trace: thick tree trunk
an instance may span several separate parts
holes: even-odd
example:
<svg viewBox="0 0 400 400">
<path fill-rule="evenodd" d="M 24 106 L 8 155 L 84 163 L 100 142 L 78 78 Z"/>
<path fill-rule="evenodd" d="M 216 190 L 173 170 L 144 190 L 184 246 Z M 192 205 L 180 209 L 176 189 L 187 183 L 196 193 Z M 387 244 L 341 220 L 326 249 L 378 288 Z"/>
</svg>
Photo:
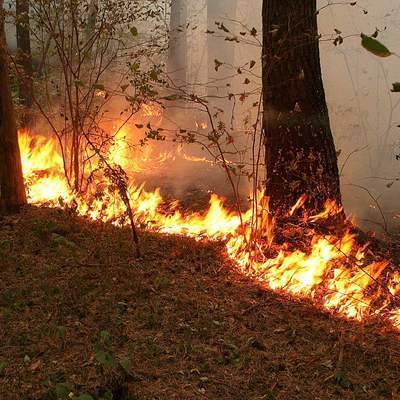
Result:
<svg viewBox="0 0 400 400">
<path fill-rule="evenodd" d="M 321 71 L 317 19 L 316 0 L 263 0 L 263 65 L 264 115 L 263 126 L 265 137 L 266 161 L 266 171 L 267 175 L 266 190 L 271 199 L 271 205 L 276 212 L 285 212 L 304 194 L 308 196 L 307 207 L 319 211 L 323 209 L 326 200 L 331 199 L 341 204 L 340 186 L 335 147 L 331 130 Z"/>
<path fill-rule="evenodd" d="M 208 35 L 207 39 L 208 51 L 208 77 L 209 85 L 208 94 L 211 96 L 225 96 L 229 93 L 226 88 L 226 82 L 222 80 L 224 76 L 223 69 L 218 72 L 215 69 L 215 59 L 230 66 L 234 66 L 235 62 L 235 42 L 226 41 L 224 37 L 230 37 L 234 35 L 217 27 L 216 23 L 223 23 L 227 29 L 230 25 L 225 19 L 235 19 L 237 8 L 237 0 L 208 0 L 207 5 Z M 226 75 L 232 75 L 232 70 Z"/>
<path fill-rule="evenodd" d="M 32 73 L 33 73 L 32 60 L 30 34 L 29 0 L 16 0 L 16 19 L 17 47 L 18 51 L 17 55 L 17 59 L 21 72 L 19 79 L 19 96 L 23 104 L 27 107 L 31 107 L 33 103 L 33 84 Z"/>
<path fill-rule="evenodd" d="M 186 0 L 172 0 L 171 7 L 170 34 L 169 45 L 168 70 L 170 77 L 176 86 L 181 86 L 186 84 L 187 80 L 187 42 L 186 44 L 187 36 L 187 7 Z"/>
<path fill-rule="evenodd" d="M 13 106 L 9 82 L 9 74 L 4 27 L 4 23 L 3 0 L 0 0 L 0 212 L 5 213 L 10 213 L 18 211 L 21 205 L 26 204 L 26 197 L 23 179 L 18 139 Z"/>
</svg>

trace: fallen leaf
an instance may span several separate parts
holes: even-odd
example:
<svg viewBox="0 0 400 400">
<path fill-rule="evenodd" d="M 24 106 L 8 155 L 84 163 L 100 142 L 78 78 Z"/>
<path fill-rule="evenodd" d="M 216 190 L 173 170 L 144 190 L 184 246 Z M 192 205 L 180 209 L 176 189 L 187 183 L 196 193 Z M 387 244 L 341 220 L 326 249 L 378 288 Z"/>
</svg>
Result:
<svg viewBox="0 0 400 400">
<path fill-rule="evenodd" d="M 41 361 L 39 360 L 34 362 L 33 362 L 30 367 L 31 371 L 36 371 L 40 369 L 41 365 Z"/>
</svg>

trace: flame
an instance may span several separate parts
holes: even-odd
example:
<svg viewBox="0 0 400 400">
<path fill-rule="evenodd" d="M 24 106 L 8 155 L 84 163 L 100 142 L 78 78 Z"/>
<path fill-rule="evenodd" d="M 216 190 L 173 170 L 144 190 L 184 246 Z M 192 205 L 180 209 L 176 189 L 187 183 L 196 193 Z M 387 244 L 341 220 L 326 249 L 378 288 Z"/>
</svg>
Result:
<svg viewBox="0 0 400 400">
<path fill-rule="evenodd" d="M 124 129 L 120 129 L 115 133 L 114 140 L 108 152 L 108 161 L 113 164 L 119 165 L 124 168 L 126 168 L 128 164 L 128 153 L 129 147 L 126 138 L 126 133 Z"/>
<path fill-rule="evenodd" d="M 152 103 L 148 104 L 144 103 L 143 105 L 142 103 L 142 112 L 145 118 L 146 117 L 155 117 L 159 118 L 163 116 L 161 106 L 155 103 Z"/>
<path fill-rule="evenodd" d="M 199 122 L 195 121 L 195 124 L 196 128 L 200 129 L 205 130 L 208 128 L 208 124 L 205 122 Z"/>
<path fill-rule="evenodd" d="M 151 192 L 145 190 L 144 185 L 136 185 L 132 179 L 129 189 L 129 195 L 136 222 L 152 230 L 169 234 L 184 235 L 198 239 L 205 238 L 225 241 L 227 254 L 244 273 L 252 276 L 273 290 L 286 292 L 292 295 L 310 298 L 314 303 L 343 317 L 359 320 L 378 314 L 389 321 L 395 326 L 400 325 L 400 309 L 394 307 L 390 297 L 400 295 L 400 273 L 390 275 L 388 261 L 371 262 L 366 253 L 367 245 L 360 247 L 354 234 L 346 232 L 340 237 L 318 234 L 311 228 L 302 228 L 301 242 L 296 242 L 297 238 L 283 242 L 276 240 L 277 228 L 268 206 L 268 199 L 260 192 L 256 204 L 241 215 L 226 208 L 223 199 L 215 194 L 211 196 L 209 209 L 203 213 L 186 213 L 180 210 L 177 203 L 165 204 L 159 189 Z M 19 136 L 24 176 L 30 202 L 37 205 L 48 205 L 57 207 L 63 204 L 75 204 L 76 212 L 93 220 L 107 221 L 120 225 L 127 224 L 124 205 L 102 177 L 81 196 L 74 194 L 65 179 L 63 161 L 56 141 L 39 135 L 33 136 L 22 130 Z M 108 154 L 109 161 L 126 167 L 128 171 L 143 169 L 147 161 L 156 166 L 167 159 L 174 159 L 179 153 L 165 153 L 154 156 L 150 149 L 138 154 L 128 144 L 126 139 L 129 133 L 126 129 L 117 132 Z M 312 222 L 325 219 L 340 212 L 341 208 L 333 202 L 327 202 L 323 212 L 305 219 Z M 306 199 L 304 195 L 292 208 L 291 215 L 304 205 Z M 254 229 L 254 212 L 259 217 L 256 229 Z M 382 289 L 383 282 L 388 282 L 388 292 Z M 192 162 L 199 161 L 193 157 Z"/>
<path fill-rule="evenodd" d="M 68 203 L 71 199 L 71 192 L 64 175 L 63 159 L 58 150 L 56 142 L 48 139 L 44 136 L 36 135 L 33 139 L 27 131 L 19 131 L 19 143 L 21 151 L 21 158 L 23 169 L 24 178 L 28 188 L 28 194 L 30 201 L 34 204 L 53 203 L 57 202 L 60 196 Z"/>
<path fill-rule="evenodd" d="M 328 218 L 328 217 L 336 215 L 343 211 L 343 207 L 337 205 L 335 201 L 331 200 L 327 200 L 325 203 L 325 210 L 320 213 L 316 215 L 309 217 L 310 222 L 314 222 Z"/>
<path fill-rule="evenodd" d="M 291 209 L 289 213 L 290 216 L 293 216 L 297 210 L 301 208 L 305 203 L 307 199 L 307 195 L 302 195 L 297 201 Z"/>
</svg>

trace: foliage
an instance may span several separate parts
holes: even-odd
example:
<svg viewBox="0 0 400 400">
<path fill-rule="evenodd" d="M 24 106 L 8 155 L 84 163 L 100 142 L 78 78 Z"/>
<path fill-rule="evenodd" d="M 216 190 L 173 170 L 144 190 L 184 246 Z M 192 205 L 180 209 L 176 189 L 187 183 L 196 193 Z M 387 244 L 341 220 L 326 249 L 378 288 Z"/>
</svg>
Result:
<svg viewBox="0 0 400 400">
<path fill-rule="evenodd" d="M 362 33 L 361 35 L 362 41 L 362 46 L 367 50 L 373 54 L 380 57 L 388 57 L 392 55 L 393 53 L 383 44 L 375 38 L 371 36 L 366 35 Z"/>
<path fill-rule="evenodd" d="M 157 60 L 165 49 L 164 32 L 160 23 L 162 15 L 163 7 L 151 0 L 124 2 L 113 0 L 91 0 L 64 2 L 56 0 L 31 1 L 31 26 L 35 56 L 40 61 L 35 75 L 37 88 L 35 96 L 36 106 L 56 136 L 62 149 L 65 174 L 71 187 L 78 193 L 86 190 L 86 175 L 94 168 L 93 161 L 96 151 L 89 145 L 87 137 L 91 138 L 92 144 L 106 152 L 120 127 L 124 126 L 140 109 L 141 105 L 154 97 L 157 92 L 153 89 L 154 77 L 157 70 Z M 149 33 L 142 33 L 138 26 L 145 21 L 155 24 L 155 29 Z M 118 108 L 114 110 L 112 104 L 118 104 Z M 150 56 L 153 61 L 149 64 Z"/>
</svg>

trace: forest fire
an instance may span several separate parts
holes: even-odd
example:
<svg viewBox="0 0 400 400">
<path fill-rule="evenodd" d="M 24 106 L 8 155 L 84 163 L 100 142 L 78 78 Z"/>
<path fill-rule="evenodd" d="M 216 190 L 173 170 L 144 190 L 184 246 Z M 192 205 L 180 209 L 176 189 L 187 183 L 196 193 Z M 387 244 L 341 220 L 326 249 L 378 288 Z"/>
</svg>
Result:
<svg viewBox="0 0 400 400">
<path fill-rule="evenodd" d="M 398 20 L 398 0 L 373 1 L 193 0 L 97 1 L 0 0 L 0 379 L 0 400 L 171 398 L 186 399 L 400 399 L 399 371 L 400 307 L 399 113 L 400 103 Z"/>
<path fill-rule="evenodd" d="M 361 320 L 378 314 L 396 326 L 400 323 L 400 310 L 394 308 L 393 299 L 399 291 L 400 274 L 390 273 L 389 262 L 368 254 L 368 245 L 360 246 L 354 233 L 350 232 L 351 226 L 339 236 L 319 234 L 312 226 L 318 221 L 323 221 L 342 210 L 333 203 L 327 202 L 325 212 L 304 217 L 304 227 L 278 227 L 269 213 L 267 200 L 260 194 L 256 210 L 262 222 L 254 229 L 254 217 L 252 208 L 240 216 L 225 207 L 223 200 L 216 195 L 211 196 L 209 209 L 204 213 L 186 213 L 179 210 L 177 203 L 165 204 L 159 189 L 151 192 L 145 190 L 144 185 L 136 185 L 132 178 L 128 192 L 137 223 L 146 228 L 163 233 L 184 235 L 198 239 L 204 238 L 225 241 L 227 253 L 236 263 L 244 273 L 267 285 L 270 289 L 310 298 L 317 304 L 344 317 Z M 41 136 L 32 136 L 27 132 L 20 132 L 19 139 L 21 150 L 24 176 L 31 204 L 73 208 L 78 214 L 92 219 L 122 225 L 127 224 L 125 208 L 117 193 L 108 186 L 103 177 L 97 177 L 98 181 L 79 196 L 75 195 L 65 178 L 62 158 L 55 141 Z M 109 160 L 120 163 L 130 171 L 139 171 L 146 162 L 155 167 L 173 155 L 162 154 L 153 157 L 151 152 L 135 162 L 125 157 L 130 150 L 123 140 L 123 133 L 114 145 L 110 147 Z M 290 211 L 291 215 L 301 209 L 305 201 L 303 196 Z"/>
</svg>

